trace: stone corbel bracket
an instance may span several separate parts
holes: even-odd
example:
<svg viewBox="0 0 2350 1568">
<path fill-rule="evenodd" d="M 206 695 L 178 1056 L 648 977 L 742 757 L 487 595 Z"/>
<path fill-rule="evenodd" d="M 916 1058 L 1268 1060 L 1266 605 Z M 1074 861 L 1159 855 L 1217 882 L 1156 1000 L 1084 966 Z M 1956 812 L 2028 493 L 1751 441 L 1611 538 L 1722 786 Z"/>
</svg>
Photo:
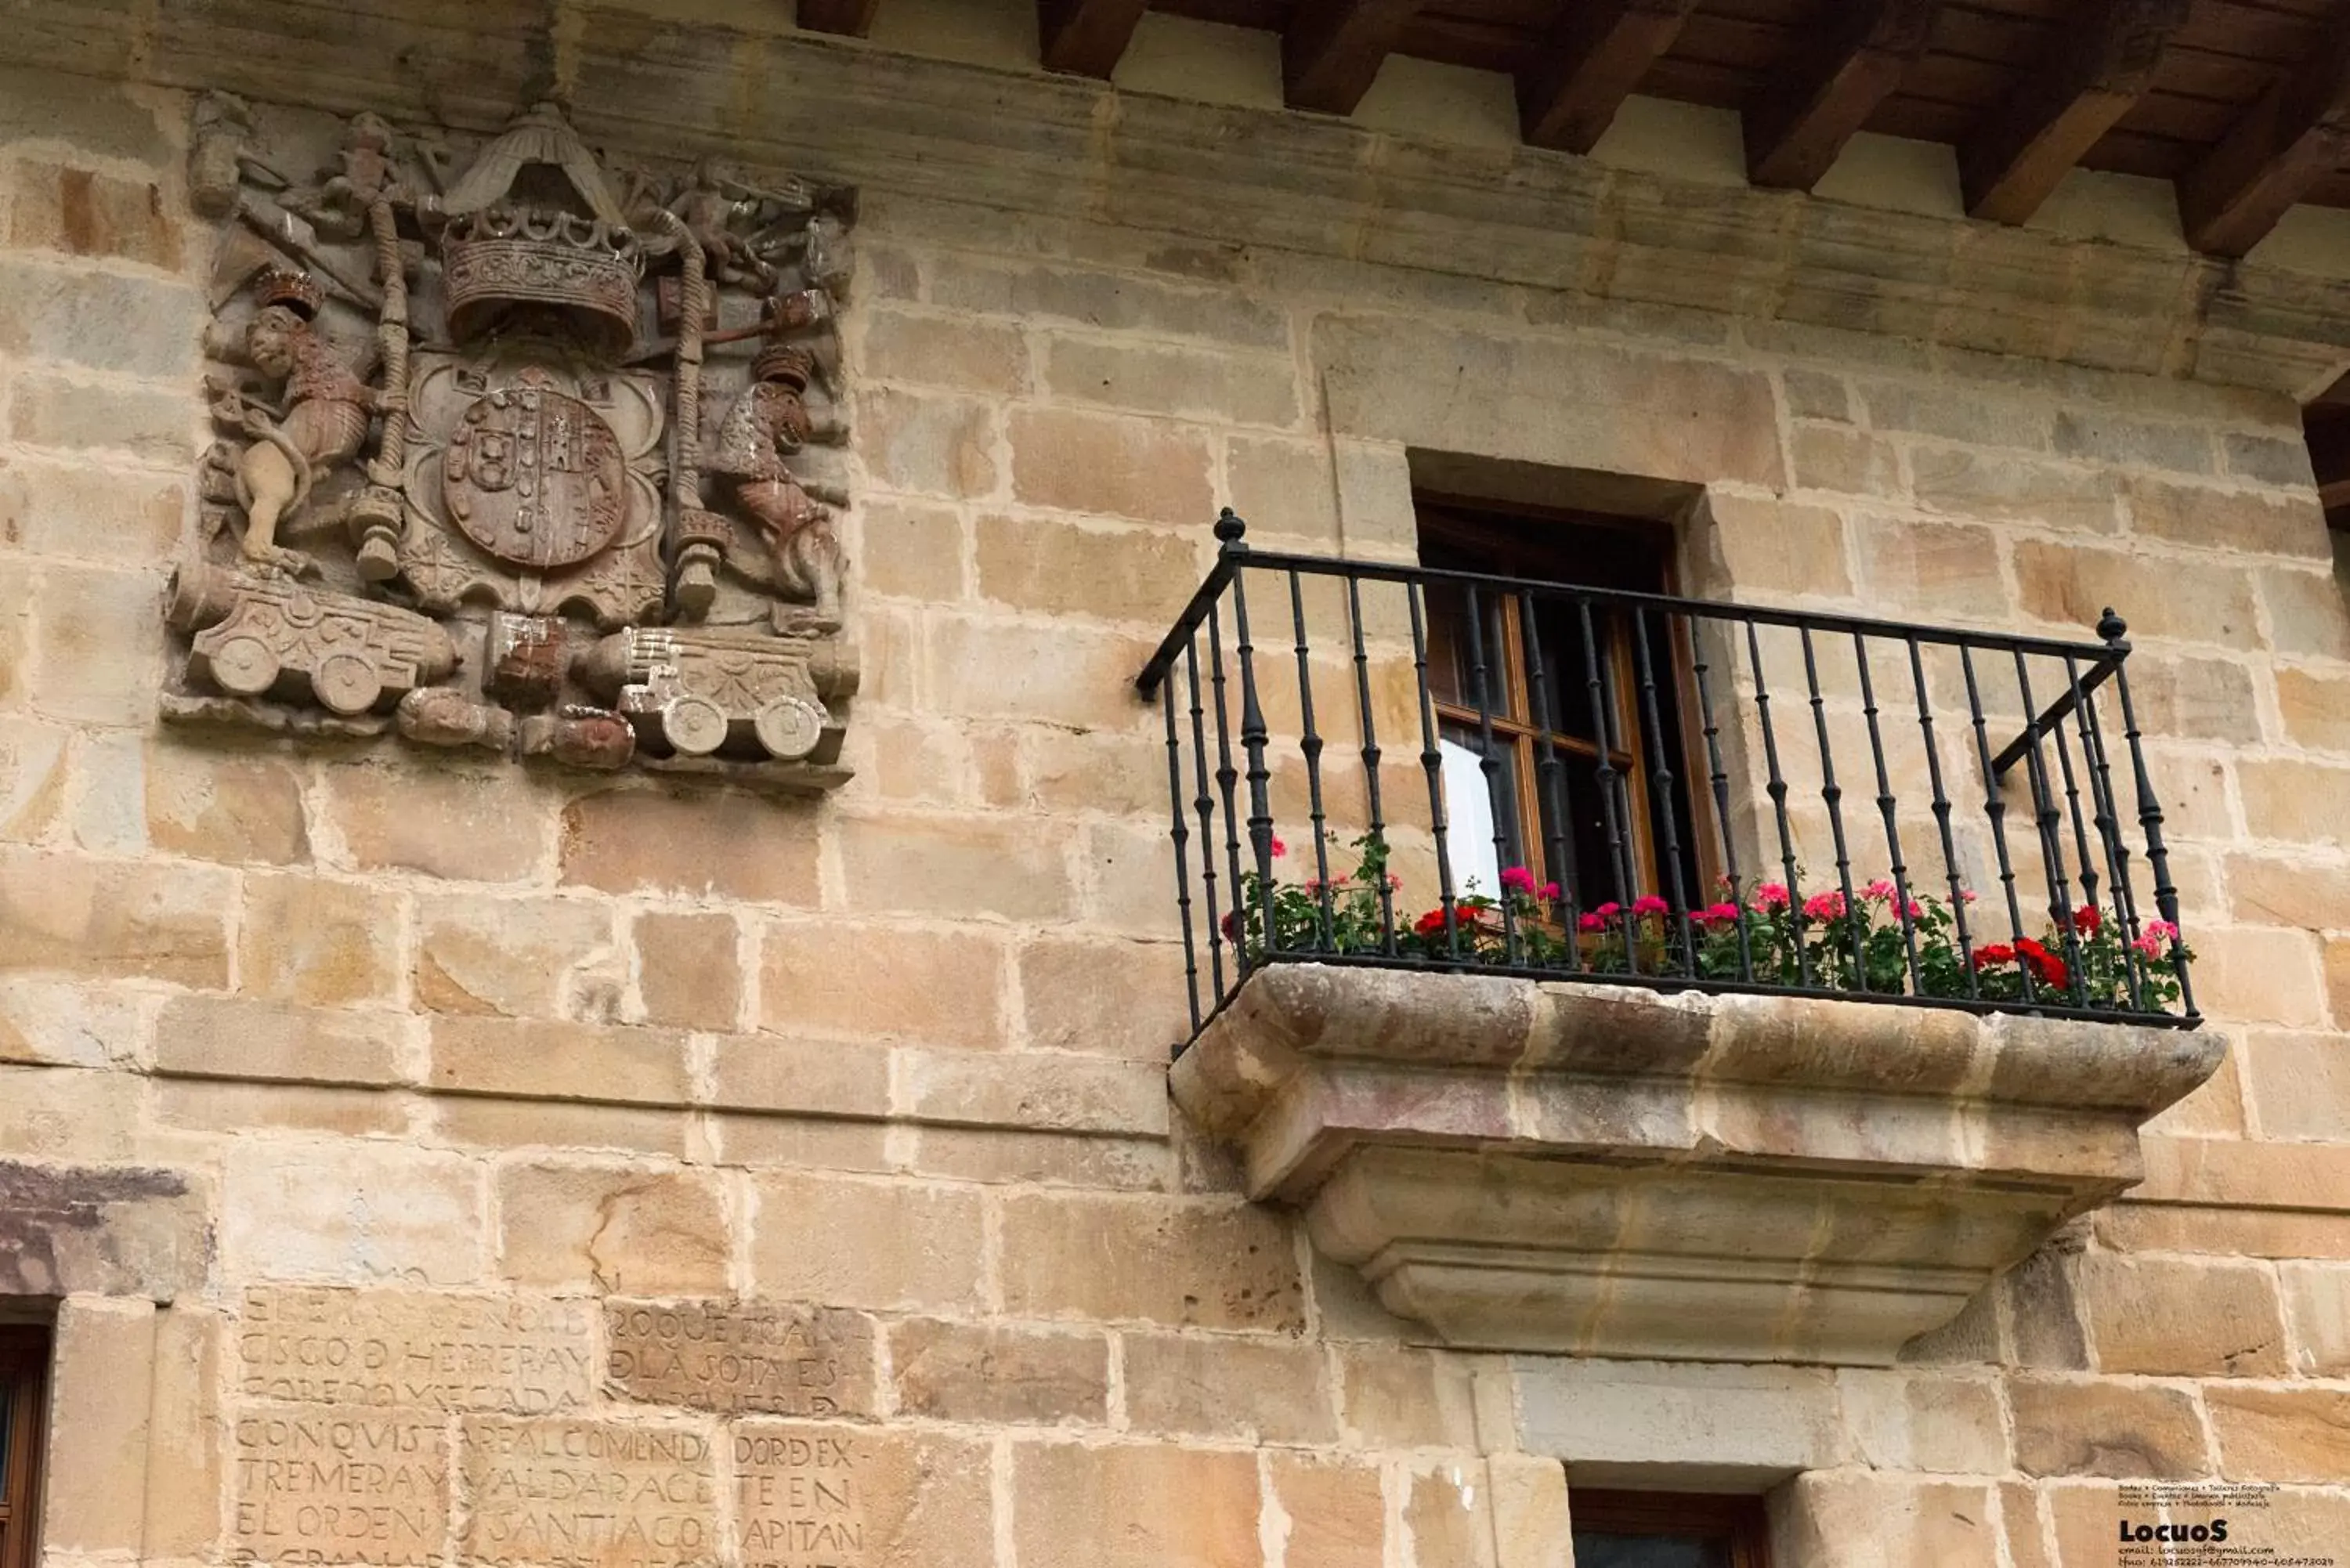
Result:
<svg viewBox="0 0 2350 1568">
<path fill-rule="evenodd" d="M 1889 1364 L 1908 1340 L 1948 1323 L 1987 1282 L 2030 1254 L 2058 1226 L 2140 1180 L 2139 1127 L 2211 1076 L 2226 1042 L 2206 1033 L 1817 999 L 1658 993 L 1629 988 L 1283 962 L 1254 974 L 1173 1066 L 1174 1097 L 1195 1121 L 1239 1148 L 1251 1197 L 1301 1208 L 1317 1250 L 1360 1271 L 1387 1306 L 1453 1346 L 1648 1358 Z"/>
</svg>

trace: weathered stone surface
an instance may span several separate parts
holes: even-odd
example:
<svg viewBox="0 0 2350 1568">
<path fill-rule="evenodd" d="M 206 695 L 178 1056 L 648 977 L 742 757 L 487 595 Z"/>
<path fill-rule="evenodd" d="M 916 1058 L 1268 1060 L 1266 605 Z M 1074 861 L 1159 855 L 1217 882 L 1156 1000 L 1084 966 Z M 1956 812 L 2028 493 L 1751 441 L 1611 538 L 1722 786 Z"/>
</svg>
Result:
<svg viewBox="0 0 2350 1568">
<path fill-rule="evenodd" d="M 81 168 L 36 161 L 23 161 L 15 167 L 16 195 L 6 220 L 6 242 L 14 246 L 53 250 L 78 256 L 114 256 L 175 272 L 182 263 L 181 226 L 167 213 L 161 190 L 154 182 L 123 179 Z"/>
<path fill-rule="evenodd" d="M 692 1095 L 685 1037 L 669 1030 L 487 1018 L 443 1017 L 432 1023 L 430 1085 L 456 1093 L 677 1106 L 688 1104 Z"/>
<path fill-rule="evenodd" d="M 466 1491 L 473 1503 L 463 1539 L 465 1555 L 489 1563 L 575 1560 L 613 1568 L 696 1568 L 720 1561 L 721 1544 L 712 1440 L 704 1431 L 661 1426 L 547 1417 L 525 1420 L 474 1416 L 463 1422 L 461 1442 Z"/>
<path fill-rule="evenodd" d="M 2081 1295 L 2098 1367 L 2106 1372 L 2240 1377 L 2278 1376 L 2285 1370 L 2285 1337 L 2272 1275 L 2258 1264 L 2230 1266 L 2184 1261 L 2128 1259 L 2096 1253 L 2084 1260 Z"/>
<path fill-rule="evenodd" d="M 2247 824 L 2253 836 L 2328 846 L 2350 846 L 2350 769 L 2291 759 L 2246 760 L 2238 765 L 2238 782 Z"/>
<path fill-rule="evenodd" d="M 738 952 L 740 927 L 731 916 L 649 912 L 638 916 L 630 929 L 637 984 L 646 1023 L 691 1029 L 727 1030 L 738 1026 L 743 981 Z"/>
<path fill-rule="evenodd" d="M 712 1074 L 713 1104 L 725 1108 L 811 1115 L 881 1117 L 890 1111 L 890 1053 L 886 1047 L 836 1042 L 804 1042 L 766 1035 L 728 1035 L 714 1042 Z"/>
<path fill-rule="evenodd" d="M 1012 395 L 1026 390 L 1028 369 L 1025 340 L 1017 330 L 954 315 L 920 315 L 901 311 L 876 312 L 866 324 L 861 370 L 877 379 Z"/>
<path fill-rule="evenodd" d="M 1169 1112 L 1163 1074 L 1156 1065 L 1046 1053 L 937 1052 L 906 1048 L 898 1057 L 898 1107 L 901 1114 L 924 1121 L 990 1125 L 1008 1127 L 1163 1137 L 1168 1130 Z"/>
<path fill-rule="evenodd" d="M 240 988 L 245 992 L 299 1003 L 328 1005 L 390 1000 L 397 985 L 401 899 L 364 884 L 331 880 L 304 874 L 256 875 L 246 876 L 238 947 Z"/>
<path fill-rule="evenodd" d="M 530 783 L 512 776 L 461 774 L 451 771 L 344 766 L 324 770 L 322 813 L 353 864 L 365 870 L 411 870 L 452 880 L 515 881 L 536 876 L 546 857 L 547 805 Z"/>
<path fill-rule="evenodd" d="M 2028 1474 L 2176 1480 L 2210 1475 L 2211 1465 L 2192 1399 L 2181 1390 L 2166 1386 L 2016 1377 L 2009 1382 L 2009 1397 L 2014 1417 L 2017 1467 Z"/>
<path fill-rule="evenodd" d="M 1492 1531 L 1490 1519 L 1491 1497 L 1482 1484 L 1482 1467 L 1446 1465 L 1433 1470 L 1418 1470 L 1409 1473 L 1401 1521 L 1413 1562 L 1460 1564 L 1464 1568 L 1489 1568 L 1492 1562 Z"/>
<path fill-rule="evenodd" d="M 1271 1501 L 1280 1509 L 1280 1530 L 1288 1562 L 1315 1564 L 1319 1568 L 1383 1568 L 1386 1534 L 1385 1511 L 1379 1473 L 1368 1465 L 1283 1454 L 1270 1459 Z"/>
<path fill-rule="evenodd" d="M 2125 606 L 2132 634 L 2139 638 L 2170 638 L 2249 649 L 2259 641 L 2251 582 L 2241 569 L 2214 566 L 2182 574 L 2171 564 L 2117 550 L 2022 540 L 2014 545 L 2014 566 L 2024 611 L 2063 628 L 2084 630 L 2094 626 L 2106 606 Z"/>
<path fill-rule="evenodd" d="M 2175 484 L 2142 474 L 2130 479 L 2126 488 L 2134 531 L 2157 537 L 2221 550 L 2328 558 L 2324 515 L 2312 500 Z"/>
<path fill-rule="evenodd" d="M 1380 1345 L 1342 1347 L 1336 1358 L 1341 1418 L 1351 1440 L 1376 1449 L 1437 1447 L 1470 1450 L 1479 1447 L 1475 1424 L 1471 1366 L 1460 1359 L 1428 1351 Z"/>
<path fill-rule="evenodd" d="M 1837 1388 L 1844 1417 L 1859 1458 L 1875 1469 L 1969 1474 L 1998 1474 L 2008 1470 L 2008 1446 L 1998 1388 L 1990 1379 L 1846 1368 L 1837 1374 Z"/>
<path fill-rule="evenodd" d="M 895 500 L 879 500 L 859 509 L 863 548 L 855 558 L 862 584 L 868 591 L 931 603 L 963 598 L 966 594 L 962 520 L 953 509 Z"/>
<path fill-rule="evenodd" d="M 439 1285 L 470 1283 L 484 1272 L 479 1224 L 483 1207 L 483 1172 L 473 1161 L 395 1146 L 344 1140 L 330 1150 L 247 1138 L 229 1146 L 222 1213 L 224 1262 L 234 1277 L 272 1277 L 350 1284 L 388 1281 Z"/>
<path fill-rule="evenodd" d="M 609 909 L 590 899 L 531 898 L 506 899 L 433 897 L 419 901 L 412 975 L 413 995 L 421 1009 L 441 1013 L 531 1018 L 599 1017 L 617 1011 L 618 958 Z"/>
<path fill-rule="evenodd" d="M 1020 1196 L 1009 1198 L 1003 1207 L 1003 1286 L 1006 1309 L 1019 1315 L 1050 1317 L 1077 1314 L 1101 1319 L 1143 1319 L 1175 1325 L 1295 1333 L 1304 1326 L 1302 1286 L 1287 1225 L 1259 1209 L 1197 1206 L 1149 1198 Z"/>
<path fill-rule="evenodd" d="M 2350 674 L 2283 667 L 2274 670 L 2279 709 L 2287 738 L 2299 746 L 2335 752 L 2350 751 Z"/>
<path fill-rule="evenodd" d="M 989 1550 L 994 1508 L 987 1446 L 949 1438 L 847 1427 L 745 1421 L 735 1424 L 728 1436 L 736 1486 L 734 1515 L 742 1562 L 749 1568 L 795 1568 L 799 1563 L 910 1564 L 955 1562 Z"/>
<path fill-rule="evenodd" d="M 146 837 L 155 850 L 231 863 L 291 864 L 308 859 L 309 851 L 301 777 L 293 768 L 276 758 L 217 753 L 158 743 L 147 747 L 143 773 Z"/>
<path fill-rule="evenodd" d="M 907 1414 L 956 1421 L 1010 1425 L 1102 1424 L 1107 1419 L 1109 1352 L 1107 1339 L 1097 1333 L 962 1324 L 933 1319 L 910 1319 L 893 1326 L 889 1338 L 898 1410 Z"/>
<path fill-rule="evenodd" d="M 1871 596 L 1914 615 L 1948 615 L 1974 619 L 1996 619 L 2005 613 L 2008 596 L 2001 572 L 1997 537 L 1988 528 L 1942 524 L 1921 524 L 1871 518 L 1858 525 L 1856 551 L 1863 582 Z"/>
<path fill-rule="evenodd" d="M 871 1319 L 851 1311 L 774 1303 L 725 1300 L 639 1301 L 614 1299 L 603 1305 L 608 1345 L 607 1384 L 612 1393 L 632 1400 L 735 1415 L 753 1412 L 810 1418 L 871 1416 L 875 1410 L 875 1331 Z"/>
<path fill-rule="evenodd" d="M 1003 945 L 992 935 L 978 931 L 891 930 L 832 921 L 775 920 L 762 927 L 761 1027 L 775 1033 L 825 1033 L 903 1037 L 941 1044 L 988 1045 L 998 1040 L 1006 959 Z"/>
<path fill-rule="evenodd" d="M 1204 435 L 1193 430 L 1152 421 L 1055 409 L 1015 410 L 1010 420 L 1013 493 L 1020 500 L 1039 506 L 1191 526 L 1215 513 L 1211 483 L 1211 458 Z"/>
<path fill-rule="evenodd" d="M 1771 1483 L 1794 1470 L 1833 1468 L 1847 1461 L 1848 1449 L 1831 1375 L 1818 1369 L 1545 1358 L 1520 1363 L 1514 1372 L 1520 1443 L 1527 1452 L 1571 1459 L 1592 1484 L 1638 1485 L 1669 1472 L 1685 1485 L 1728 1490 Z"/>
<path fill-rule="evenodd" d="M 1777 1499 L 1773 1511 L 1772 1545 L 1774 1559 L 1825 1568 L 1871 1568 L 1877 1563 L 1933 1563 L 1939 1568 L 2002 1568 L 2002 1560 L 1991 1489 L 1981 1484 L 1931 1482 L 1859 1472 L 1825 1472 L 1798 1476 Z"/>
<path fill-rule="evenodd" d="M 210 989 L 225 988 L 228 971 L 226 918 L 233 893 L 227 874 L 205 867 L 95 861 L 69 855 L 0 849 L 0 945 L 13 967 L 104 976 L 137 977 Z"/>
<path fill-rule="evenodd" d="M 562 811 L 559 836 L 561 880 L 616 893 L 660 889 L 754 901 L 811 905 L 816 900 L 816 840 L 812 815 L 803 805 L 741 792 L 621 789 L 588 794 L 570 802 Z"/>
<path fill-rule="evenodd" d="M 1327 1444 L 1336 1438 L 1332 1398 L 1326 1384 L 1325 1353 L 1317 1346 L 1261 1337 L 1211 1337 L 1128 1334 L 1124 1340 L 1126 1407 L 1129 1423 L 1138 1429 L 1270 1443 Z"/>
<path fill-rule="evenodd" d="M 978 1306 L 984 1241 L 977 1195 L 967 1189 L 892 1181 L 843 1179 L 775 1171 L 754 1177 L 750 1256 L 753 1280 L 764 1294 L 858 1307 L 968 1310 Z"/>
<path fill-rule="evenodd" d="M 2287 1263 L 2280 1266 L 2281 1293 L 2285 1305 L 2292 1339 L 2291 1365 L 2295 1372 L 2306 1376 L 2333 1376 L 2350 1370 L 2350 1268 L 2325 1263 Z"/>
<path fill-rule="evenodd" d="M 498 1173 L 501 1272 L 521 1283 L 658 1295 L 723 1290 L 729 1281 L 730 1232 L 718 1184 L 702 1173 L 585 1165 L 529 1164 L 504 1167 Z"/>
<path fill-rule="evenodd" d="M 997 429 L 993 407 L 986 401 L 879 388 L 858 397 L 859 444 L 875 481 L 885 489 L 927 495 L 959 496 L 987 494 L 996 487 Z"/>
<path fill-rule="evenodd" d="M 0 979 L 0 1062 L 94 1068 L 135 1057 L 146 1035 L 138 1000 L 131 996 L 69 981 L 16 977 Z"/>
<path fill-rule="evenodd" d="M 1133 411 L 1245 425 L 1294 426 L 1299 408 L 1295 365 L 1288 357 L 1256 356 L 1222 348 L 1206 350 L 1049 334 L 1044 342 L 1043 376 L 1047 391 L 1066 400 L 1103 404 Z"/>
<path fill-rule="evenodd" d="M 86 1294 L 168 1301 L 200 1289 L 214 1254 L 208 1198 L 183 1172 L 153 1167 L 39 1165 L 0 1160 L 0 1293 L 41 1299 Z"/>
<path fill-rule="evenodd" d="M 244 1398 L 339 1407 L 396 1407 L 413 1412 L 483 1411 L 540 1415 L 583 1406 L 594 1394 L 589 1304 L 550 1298 L 384 1289 L 355 1290 L 255 1285 L 244 1293 L 237 1330 L 236 1389 Z"/>
<path fill-rule="evenodd" d="M 1910 463 L 1918 504 L 1929 510 L 1977 521 L 2021 521 L 2067 531 L 2112 534 L 2117 527 L 2112 477 L 2091 468 L 2060 466 L 2002 452 L 1920 444 L 1910 448 Z"/>
<path fill-rule="evenodd" d="M 158 1073 L 299 1083 L 382 1086 L 403 1081 L 406 1025 L 397 1013 L 321 1009 L 239 999 L 183 995 L 167 1000 L 156 1024 L 154 1064 Z"/>
<path fill-rule="evenodd" d="M 146 1474 L 150 1448 L 157 1310 L 145 1300 L 99 1301 L 84 1298 L 63 1303 L 55 1324 L 41 1511 L 45 1545 L 51 1551 L 138 1551 L 143 1542 Z"/>
<path fill-rule="evenodd" d="M 1852 580 L 1842 516 L 1826 509 L 1721 493 L 1711 495 L 1693 547 L 1703 552 L 1711 586 L 1839 597 L 1851 594 Z"/>
<path fill-rule="evenodd" d="M 900 815 L 883 820 L 844 819 L 837 825 L 840 860 L 848 906 L 858 911 L 889 911 L 956 916 L 993 915 L 1020 921 L 1055 921 L 1070 914 L 1074 897 L 1063 843 L 1038 835 L 1024 822 L 979 816 L 915 817 Z"/>
<path fill-rule="evenodd" d="M 257 1402 L 244 1405 L 231 1425 L 235 1477 L 233 1534 L 239 1554 L 259 1562 L 316 1563 L 322 1560 L 389 1565 L 430 1563 L 445 1552 L 449 1525 L 450 1444 L 442 1416 L 410 1410 L 352 1409 L 348 1403 L 306 1405 Z"/>
<path fill-rule="evenodd" d="M 2338 1485 L 2350 1471 L 2350 1393 L 2330 1388 L 2270 1388 L 2216 1385 L 2208 1386 L 2204 1402 L 2220 1450 L 2220 1473 L 2231 1480 Z"/>
<path fill-rule="evenodd" d="M 1055 1444 L 1016 1446 L 1013 1464 L 1014 1538 L 1023 1568 L 1165 1568 L 1170 1563 L 1234 1564 L 1256 1562 L 1259 1552 L 1259 1492 L 1255 1461 L 1249 1454 L 1139 1446 L 1093 1447 Z"/>
<path fill-rule="evenodd" d="M 1157 530 L 1105 531 L 1040 519 L 983 514 L 976 523 L 978 586 L 981 596 L 1018 608 L 1139 622 L 1159 628 L 1172 621 L 1206 570 L 1198 536 Z"/>
</svg>

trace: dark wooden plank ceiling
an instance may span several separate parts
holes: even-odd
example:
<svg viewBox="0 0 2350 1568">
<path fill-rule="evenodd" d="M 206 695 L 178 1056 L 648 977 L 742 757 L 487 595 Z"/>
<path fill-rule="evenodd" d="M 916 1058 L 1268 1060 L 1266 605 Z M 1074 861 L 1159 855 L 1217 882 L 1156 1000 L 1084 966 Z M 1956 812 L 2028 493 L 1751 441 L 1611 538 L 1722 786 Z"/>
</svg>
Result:
<svg viewBox="0 0 2350 1568">
<path fill-rule="evenodd" d="M 2179 182 L 2184 222 L 2195 244 L 2218 254 L 2243 254 L 2294 201 L 2350 208 L 2350 0 L 1147 0 L 1150 9 L 1281 34 L 1293 107 L 1350 113 L 1388 52 L 1506 74 L 1517 80 L 1523 131 L 1536 144 L 1587 150 L 1630 92 L 1731 109 L 1745 117 L 1751 171 L 1759 183 L 1808 190 L 1853 133 L 1864 130 L 1951 144 L 1966 171 L 1970 208 L 2011 223 L 2027 219 L 2071 166 Z M 1051 67 L 1107 77 L 1121 53 L 1138 0 L 1041 0 Z M 821 5 L 855 15 L 860 0 L 799 0 L 804 14 Z"/>
</svg>

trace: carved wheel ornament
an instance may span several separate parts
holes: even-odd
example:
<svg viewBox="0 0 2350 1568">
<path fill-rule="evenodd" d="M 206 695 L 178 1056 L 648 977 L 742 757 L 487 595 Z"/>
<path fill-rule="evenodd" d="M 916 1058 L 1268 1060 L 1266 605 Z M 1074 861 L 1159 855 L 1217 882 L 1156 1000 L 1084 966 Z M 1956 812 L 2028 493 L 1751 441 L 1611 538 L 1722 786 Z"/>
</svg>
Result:
<svg viewBox="0 0 2350 1568">
<path fill-rule="evenodd" d="M 165 716 L 302 734 L 383 735 L 598 768 L 630 766 L 716 774 L 798 789 L 833 788 L 858 660 L 844 628 L 834 510 L 848 502 L 829 449 L 846 440 L 837 322 L 847 283 L 854 192 L 781 176 L 756 182 L 723 166 L 612 168 L 544 103 L 475 146 L 363 114 L 344 128 L 323 117 L 213 97 L 199 106 L 190 169 L 197 209 L 223 221 L 208 389 L 221 439 L 203 462 L 204 528 L 177 576 L 167 616 L 181 662 Z"/>
</svg>

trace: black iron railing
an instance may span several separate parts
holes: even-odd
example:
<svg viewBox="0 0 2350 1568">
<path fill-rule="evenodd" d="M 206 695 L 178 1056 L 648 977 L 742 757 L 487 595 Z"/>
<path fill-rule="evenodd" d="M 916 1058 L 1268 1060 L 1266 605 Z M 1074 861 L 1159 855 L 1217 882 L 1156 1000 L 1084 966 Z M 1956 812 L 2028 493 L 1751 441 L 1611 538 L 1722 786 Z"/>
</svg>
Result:
<svg viewBox="0 0 2350 1568">
<path fill-rule="evenodd" d="M 1163 714 L 1178 908 L 1195 1032 L 1263 964 L 1296 961 L 1430 969 L 1712 991 L 1842 995 L 1895 1003 L 2194 1025 L 2198 1023 L 2157 800 L 2126 670 L 2126 624 L 2107 609 L 2093 643 L 2022 637 L 1249 548 L 1230 510 L 1217 521 L 1220 557 L 1137 681 Z"/>
</svg>

